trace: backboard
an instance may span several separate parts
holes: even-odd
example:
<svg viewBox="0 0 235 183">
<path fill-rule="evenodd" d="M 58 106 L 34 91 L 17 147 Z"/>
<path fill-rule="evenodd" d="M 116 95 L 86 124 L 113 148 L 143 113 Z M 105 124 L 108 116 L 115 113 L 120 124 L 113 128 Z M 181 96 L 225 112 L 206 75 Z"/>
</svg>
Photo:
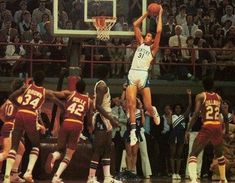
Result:
<svg viewBox="0 0 235 183">
<path fill-rule="evenodd" d="M 93 26 L 92 19 L 93 16 L 108 16 L 117 17 L 117 20 L 110 32 L 110 36 L 130 37 L 134 35 L 133 29 L 132 25 L 134 20 L 139 17 L 146 12 L 147 6 L 147 0 L 82 0 L 66 1 L 71 3 L 65 7 L 62 0 L 53 0 L 53 29 L 55 35 L 64 36 L 89 37 L 95 37 L 97 34 L 95 27 Z M 141 28 L 142 34 L 146 34 L 146 20 L 144 20 Z M 66 13 L 68 17 L 67 22 L 63 22 L 64 19 L 66 19 Z"/>
</svg>

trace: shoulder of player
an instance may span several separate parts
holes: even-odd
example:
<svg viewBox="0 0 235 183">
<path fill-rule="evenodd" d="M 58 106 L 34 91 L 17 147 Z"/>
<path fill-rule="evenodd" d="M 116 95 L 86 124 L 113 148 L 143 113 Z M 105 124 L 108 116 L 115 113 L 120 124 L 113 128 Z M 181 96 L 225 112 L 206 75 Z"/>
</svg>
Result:
<svg viewBox="0 0 235 183">
<path fill-rule="evenodd" d="M 104 81 L 100 81 L 102 82 L 98 83 L 97 88 L 96 86 L 97 91 L 107 91 L 107 87 L 108 88 L 106 83 Z"/>
</svg>

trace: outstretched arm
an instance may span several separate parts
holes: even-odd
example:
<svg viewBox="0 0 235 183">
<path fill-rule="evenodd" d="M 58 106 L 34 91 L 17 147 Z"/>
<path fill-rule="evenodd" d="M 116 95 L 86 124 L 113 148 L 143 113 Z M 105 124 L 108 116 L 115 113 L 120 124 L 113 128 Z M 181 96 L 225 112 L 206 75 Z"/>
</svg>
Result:
<svg viewBox="0 0 235 183">
<path fill-rule="evenodd" d="M 62 102 L 57 98 L 56 97 L 53 93 L 54 92 L 50 90 L 46 90 L 45 95 L 46 99 L 48 99 L 53 102 L 60 108 L 62 113 L 64 112 L 64 106 Z"/>
<path fill-rule="evenodd" d="M 136 39 L 139 44 L 142 44 L 144 40 L 141 33 L 140 26 L 141 25 L 143 20 L 148 16 L 148 12 L 145 13 L 140 17 L 133 23 L 133 27 Z"/>
<path fill-rule="evenodd" d="M 158 51 L 159 47 L 160 40 L 162 31 L 162 17 L 163 9 L 161 5 L 160 6 L 159 4 L 160 8 L 159 14 L 157 20 L 157 24 L 156 31 L 157 29 L 156 35 L 154 39 L 154 42 L 152 46 L 152 55 L 155 56 Z"/>
<path fill-rule="evenodd" d="M 58 98 L 60 98 L 65 99 L 69 97 L 67 96 L 69 96 L 74 92 L 72 92 L 68 90 L 65 90 L 61 91 L 53 91 L 53 94 Z"/>
<path fill-rule="evenodd" d="M 189 114 L 191 109 L 192 104 L 191 91 L 190 89 L 187 89 L 188 99 L 188 106 L 184 114 L 183 114 L 185 118 L 188 117 Z"/>
</svg>

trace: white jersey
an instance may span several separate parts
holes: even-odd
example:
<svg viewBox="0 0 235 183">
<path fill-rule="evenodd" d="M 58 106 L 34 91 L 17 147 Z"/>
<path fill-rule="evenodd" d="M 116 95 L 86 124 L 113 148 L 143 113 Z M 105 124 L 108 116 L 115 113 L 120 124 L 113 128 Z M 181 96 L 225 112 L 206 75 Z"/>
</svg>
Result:
<svg viewBox="0 0 235 183">
<path fill-rule="evenodd" d="M 107 86 L 108 90 L 106 94 L 105 92 L 105 96 L 104 94 L 102 105 L 101 105 L 106 112 L 112 112 L 111 105 L 111 97 L 109 88 Z M 94 101 L 94 105 L 95 105 L 96 99 L 96 89 L 99 83 L 100 84 L 102 82 L 106 84 L 103 80 L 99 80 L 95 85 L 94 90 L 94 96 L 95 94 L 94 98 L 95 97 Z"/>
<path fill-rule="evenodd" d="M 137 50 L 135 52 L 132 62 L 131 69 L 136 70 L 143 70 L 147 71 L 149 69 L 151 62 L 153 59 L 154 58 L 151 51 L 151 46 L 147 45 L 144 43 L 142 43 L 138 48 L 137 46 Z"/>
</svg>

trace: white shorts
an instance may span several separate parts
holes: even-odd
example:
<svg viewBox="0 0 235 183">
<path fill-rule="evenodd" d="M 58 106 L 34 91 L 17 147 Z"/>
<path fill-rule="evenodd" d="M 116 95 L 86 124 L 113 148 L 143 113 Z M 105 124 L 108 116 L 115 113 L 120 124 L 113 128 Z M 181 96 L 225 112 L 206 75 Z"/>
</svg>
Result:
<svg viewBox="0 0 235 183">
<path fill-rule="evenodd" d="M 150 82 L 149 84 L 148 71 L 144 70 L 130 69 L 128 75 L 128 82 L 129 84 L 137 86 L 138 89 L 141 89 L 149 86 Z"/>
</svg>

